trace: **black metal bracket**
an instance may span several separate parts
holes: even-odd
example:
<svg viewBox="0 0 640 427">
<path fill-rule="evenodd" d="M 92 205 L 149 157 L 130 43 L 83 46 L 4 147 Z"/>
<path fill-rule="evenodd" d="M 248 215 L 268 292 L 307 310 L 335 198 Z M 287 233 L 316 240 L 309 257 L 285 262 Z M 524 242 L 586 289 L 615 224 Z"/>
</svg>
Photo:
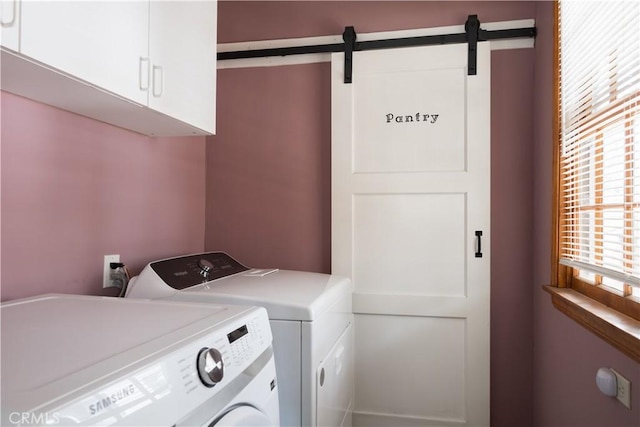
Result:
<svg viewBox="0 0 640 427">
<path fill-rule="evenodd" d="M 476 15 L 469 15 L 467 20 L 465 24 L 465 30 L 467 34 L 468 50 L 468 75 L 477 75 L 477 45 L 479 37 L 480 23 Z"/>
<path fill-rule="evenodd" d="M 344 47 L 344 51 L 345 55 L 344 60 L 344 83 L 348 84 L 352 83 L 353 55 L 353 52 L 356 47 L 356 39 L 357 35 L 353 26 L 349 26 L 345 28 L 343 33 Z"/>
</svg>

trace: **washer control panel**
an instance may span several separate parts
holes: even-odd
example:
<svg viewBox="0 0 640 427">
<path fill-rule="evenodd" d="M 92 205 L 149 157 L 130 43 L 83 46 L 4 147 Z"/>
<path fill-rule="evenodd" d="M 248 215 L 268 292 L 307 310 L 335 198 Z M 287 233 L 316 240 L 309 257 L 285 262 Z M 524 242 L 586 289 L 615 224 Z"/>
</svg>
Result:
<svg viewBox="0 0 640 427">
<path fill-rule="evenodd" d="M 270 329 L 267 317 L 261 314 L 252 318 L 224 334 L 219 335 L 214 339 L 207 342 L 205 347 L 200 349 L 196 358 L 196 367 L 198 376 L 203 384 L 208 387 L 212 387 L 223 380 L 228 372 L 232 373 L 238 369 L 242 369 L 245 365 L 253 360 L 269 345 Z"/>
<path fill-rule="evenodd" d="M 192 255 L 163 260 L 151 263 L 150 266 L 165 283 L 175 289 L 182 290 L 202 283 L 211 281 L 249 270 L 249 268 L 243 265 L 224 252 L 211 252 L 202 254 Z"/>
</svg>

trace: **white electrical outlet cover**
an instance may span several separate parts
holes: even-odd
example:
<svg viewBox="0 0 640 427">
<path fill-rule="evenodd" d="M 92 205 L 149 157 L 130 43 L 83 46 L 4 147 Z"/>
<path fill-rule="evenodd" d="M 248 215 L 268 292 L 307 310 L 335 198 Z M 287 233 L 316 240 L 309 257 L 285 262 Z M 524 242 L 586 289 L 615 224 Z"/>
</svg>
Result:
<svg viewBox="0 0 640 427">
<path fill-rule="evenodd" d="M 623 405 L 629 409 L 631 409 L 631 382 L 626 378 L 616 371 L 612 369 L 610 370 L 615 374 L 617 381 L 617 393 L 616 397 Z"/>
<path fill-rule="evenodd" d="M 110 263 L 115 262 L 120 262 L 120 258 L 119 253 L 115 255 L 104 255 L 103 280 L 103 288 L 111 287 L 112 285 L 110 279 Z"/>
</svg>

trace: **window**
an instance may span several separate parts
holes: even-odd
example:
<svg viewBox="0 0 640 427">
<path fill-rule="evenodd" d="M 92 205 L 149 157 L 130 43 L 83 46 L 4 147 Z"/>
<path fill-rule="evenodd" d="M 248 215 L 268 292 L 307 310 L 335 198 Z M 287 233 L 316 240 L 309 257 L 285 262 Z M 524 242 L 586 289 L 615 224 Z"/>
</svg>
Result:
<svg viewBox="0 0 640 427">
<path fill-rule="evenodd" d="M 561 0 L 558 7 L 557 19 L 558 49 L 558 177 L 557 269 L 559 286 L 570 288 L 604 304 L 627 316 L 640 320 L 640 30 L 640 3 L 636 1 L 620 2 L 592 2 Z"/>
</svg>

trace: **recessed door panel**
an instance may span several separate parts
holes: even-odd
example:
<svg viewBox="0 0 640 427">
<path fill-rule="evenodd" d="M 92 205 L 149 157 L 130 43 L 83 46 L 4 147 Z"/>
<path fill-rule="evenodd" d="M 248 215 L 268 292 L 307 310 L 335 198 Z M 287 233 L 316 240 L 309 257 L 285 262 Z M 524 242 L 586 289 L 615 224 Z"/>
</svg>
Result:
<svg viewBox="0 0 640 427">
<path fill-rule="evenodd" d="M 463 170 L 465 166 L 465 73 L 462 68 L 452 69 L 428 69 L 416 71 L 369 73 L 363 71 L 354 90 L 354 172 L 414 172 Z"/>
<path fill-rule="evenodd" d="M 357 292 L 443 296 L 462 296 L 465 292 L 466 205 L 465 194 L 443 194 L 423 193 L 419 194 L 360 194 L 354 196 L 354 280 Z"/>
<path fill-rule="evenodd" d="M 465 319 L 456 319 L 400 316 L 360 315 L 356 321 L 356 374 L 359 382 L 356 397 L 356 407 L 363 412 L 399 413 L 408 416 L 454 421 L 463 421 L 465 417 L 465 369 Z"/>
</svg>

